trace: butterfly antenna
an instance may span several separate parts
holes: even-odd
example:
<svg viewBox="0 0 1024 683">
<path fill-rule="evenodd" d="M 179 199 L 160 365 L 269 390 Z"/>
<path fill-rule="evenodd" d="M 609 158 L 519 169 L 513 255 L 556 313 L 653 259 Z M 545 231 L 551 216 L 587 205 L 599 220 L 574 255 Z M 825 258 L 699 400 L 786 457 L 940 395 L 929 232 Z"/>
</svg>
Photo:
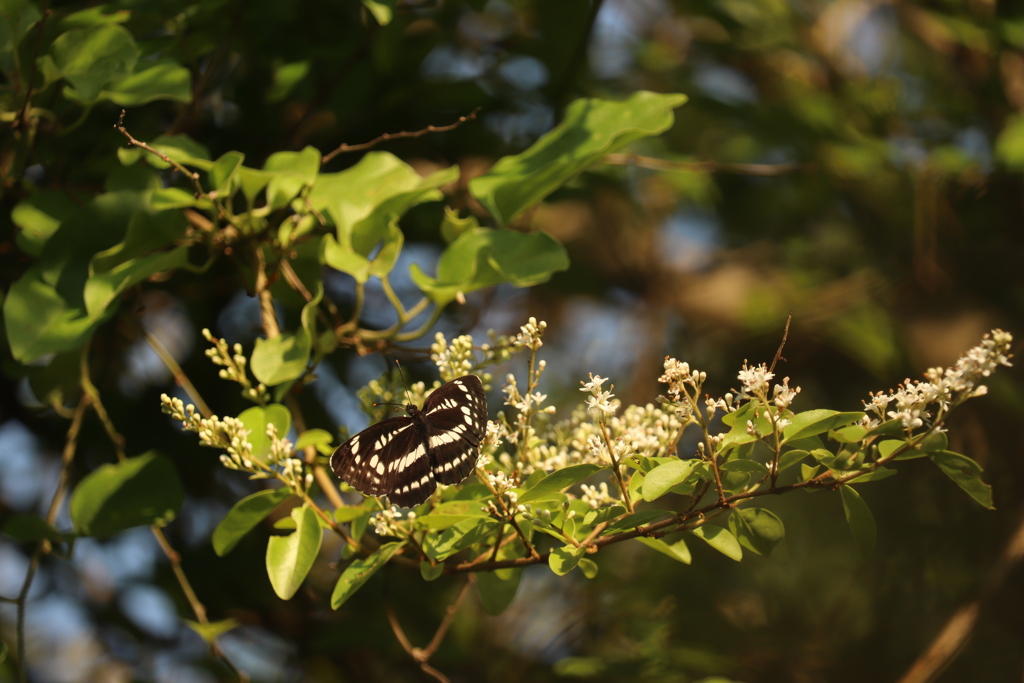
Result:
<svg viewBox="0 0 1024 683">
<path fill-rule="evenodd" d="M 406 388 L 407 397 L 409 404 L 413 403 L 410 389 L 407 381 L 405 377 L 399 361 L 395 358 L 395 362 L 398 368 L 404 384 Z"/>
</svg>

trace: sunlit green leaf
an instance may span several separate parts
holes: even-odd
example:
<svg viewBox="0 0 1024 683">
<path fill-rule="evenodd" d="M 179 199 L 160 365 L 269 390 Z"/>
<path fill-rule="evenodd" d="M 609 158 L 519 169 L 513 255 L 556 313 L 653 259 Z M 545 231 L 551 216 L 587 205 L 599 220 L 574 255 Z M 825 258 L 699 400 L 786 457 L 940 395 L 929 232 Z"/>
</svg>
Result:
<svg viewBox="0 0 1024 683">
<path fill-rule="evenodd" d="M 552 496 L 602 469 L 600 466 L 592 464 L 581 464 L 563 468 L 548 475 L 518 498 L 519 504 L 548 500 Z"/>
<path fill-rule="evenodd" d="M 268 386 L 274 386 L 299 378 L 306 369 L 312 348 L 312 341 L 315 330 L 317 308 L 323 296 L 323 286 L 318 282 L 318 288 L 313 300 L 303 307 L 301 315 L 302 327 L 294 334 L 285 333 L 273 338 L 257 338 L 249 364 L 254 376 L 262 383 Z"/>
<path fill-rule="evenodd" d="M 641 537 L 637 537 L 635 540 L 677 561 L 687 564 L 691 564 L 691 555 L 689 550 L 685 543 L 682 539 L 672 544 L 670 544 L 660 539 Z"/>
<path fill-rule="evenodd" d="M 489 172 L 470 181 L 470 191 L 502 226 L 507 224 L 528 208 L 538 203 L 560 186 L 608 153 L 620 149 L 634 140 L 664 132 L 674 121 L 672 110 L 686 102 L 686 96 L 639 91 L 623 102 L 588 99 L 577 100 L 569 105 L 561 123 L 521 154 L 501 158 Z"/>
<path fill-rule="evenodd" d="M 790 424 L 783 431 L 786 442 L 815 435 L 825 433 L 836 428 L 851 424 L 863 418 L 864 414 L 860 412 L 848 412 L 844 413 L 832 410 L 822 409 L 817 409 L 795 414 Z"/>
<path fill-rule="evenodd" d="M 656 510 L 642 510 L 629 515 L 618 521 L 608 526 L 603 533 L 607 534 L 619 531 L 633 529 L 650 523 L 656 520 L 676 514 L 670 511 Z"/>
<path fill-rule="evenodd" d="M 652 501 L 658 499 L 673 487 L 681 483 L 693 474 L 695 468 L 700 461 L 693 459 L 689 460 L 674 460 L 658 466 L 651 470 L 643 479 L 643 500 Z"/>
<path fill-rule="evenodd" d="M 109 100 L 120 106 L 131 107 L 139 106 L 155 100 L 167 100 L 187 102 L 191 99 L 192 91 L 191 72 L 184 66 L 170 61 L 149 66 L 106 85 L 99 94 L 100 98 Z"/>
<path fill-rule="evenodd" d="M 421 575 L 424 580 L 429 582 L 437 579 L 443 574 L 444 566 L 442 563 L 433 564 L 425 560 L 420 562 L 420 569 Z"/>
<path fill-rule="evenodd" d="M 579 559 L 578 566 L 580 570 L 587 579 L 594 579 L 598 575 L 599 565 L 593 560 L 587 557 L 584 557 Z"/>
<path fill-rule="evenodd" d="M 130 32 L 117 24 L 108 23 L 98 25 L 72 29 L 55 38 L 51 49 L 53 60 L 63 77 L 68 80 L 82 98 L 89 101 L 96 99 L 104 85 L 131 74 L 139 55 L 139 50 Z"/>
<path fill-rule="evenodd" d="M 739 562 L 742 558 L 742 548 L 732 533 L 725 528 L 711 525 L 704 525 L 696 527 L 692 531 L 693 535 L 705 541 L 709 545 L 731 559 Z"/>
<path fill-rule="evenodd" d="M 285 406 L 278 404 L 271 404 L 265 407 L 255 406 L 244 411 L 238 417 L 248 431 L 248 440 L 253 447 L 252 452 L 253 459 L 264 460 L 270 452 L 271 444 L 270 440 L 266 433 L 268 424 L 274 424 L 279 438 L 285 438 L 291 427 L 291 414 Z"/>
<path fill-rule="evenodd" d="M 331 607 L 336 610 L 354 594 L 377 571 L 386 564 L 397 551 L 404 545 L 400 542 L 393 542 L 381 546 L 371 555 L 365 558 L 354 561 L 344 571 L 338 581 L 331 596 Z"/>
<path fill-rule="evenodd" d="M 206 643 L 211 644 L 220 636 L 238 627 L 240 624 L 237 620 L 229 618 L 221 621 L 206 623 L 205 624 L 186 619 L 183 620 L 187 626 L 199 635 Z"/>
<path fill-rule="evenodd" d="M 234 505 L 214 530 L 212 537 L 212 543 L 217 556 L 223 556 L 230 552 L 242 538 L 254 528 L 268 515 L 282 503 L 293 495 L 288 488 L 261 491 L 247 496 Z"/>
<path fill-rule="evenodd" d="M 296 531 L 286 536 L 273 536 L 269 539 L 266 556 L 267 571 L 274 591 L 283 600 L 291 599 L 302 583 L 312 566 L 321 547 L 323 533 L 315 511 L 307 505 L 292 510 L 291 516 L 295 521 Z"/>
<path fill-rule="evenodd" d="M 577 566 L 578 563 L 585 553 L 586 549 L 582 547 L 570 546 L 563 546 L 563 547 L 552 550 L 549 556 L 548 562 L 549 566 L 554 573 L 561 576 L 566 574 Z"/>
</svg>

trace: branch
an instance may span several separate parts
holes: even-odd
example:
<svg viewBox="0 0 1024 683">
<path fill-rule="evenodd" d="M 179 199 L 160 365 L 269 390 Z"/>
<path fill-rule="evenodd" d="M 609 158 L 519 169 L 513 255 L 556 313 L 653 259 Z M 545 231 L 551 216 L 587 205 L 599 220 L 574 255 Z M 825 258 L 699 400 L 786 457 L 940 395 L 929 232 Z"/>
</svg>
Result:
<svg viewBox="0 0 1024 683">
<path fill-rule="evenodd" d="M 412 645 L 401 626 L 390 602 L 385 596 L 386 613 L 392 630 L 399 643 L 411 658 L 419 664 L 422 671 L 441 683 L 449 683 L 449 679 L 442 673 L 428 664 L 429 660 L 436 652 L 442 643 L 451 625 L 455 615 L 475 579 L 471 574 L 466 580 L 452 604 L 447 607 L 445 615 L 428 645 L 424 648 L 418 648 Z"/>
<path fill-rule="evenodd" d="M 117 123 L 114 127 L 123 135 L 127 138 L 130 146 L 136 146 L 156 156 L 176 169 L 189 179 L 194 185 L 197 195 L 204 195 L 205 191 L 199 182 L 199 173 L 190 171 L 183 165 L 145 143 L 136 139 L 128 132 L 123 124 L 123 119 L 126 113 L 125 109 L 122 109 Z"/>
<path fill-rule="evenodd" d="M 430 125 L 425 128 L 415 131 L 404 131 L 396 133 L 385 133 L 370 141 L 365 143 L 350 145 L 346 143 L 341 144 L 338 148 L 322 157 L 321 166 L 325 165 L 339 154 L 368 150 L 383 142 L 400 139 L 418 138 L 426 134 L 451 131 L 470 120 L 476 119 L 477 115 L 481 108 L 477 107 L 470 114 L 461 116 L 452 124 L 441 126 Z"/>
<path fill-rule="evenodd" d="M 46 521 L 52 526 L 55 522 L 65 494 L 69 470 L 77 448 L 77 440 L 85 413 L 91 402 L 89 395 L 83 395 L 74 413 L 62 454 L 62 464 L 57 487 L 48 510 Z M 29 592 L 42 555 L 50 550 L 49 542 L 43 542 L 34 552 L 17 598 L 13 601 L 16 606 L 16 626 L 18 679 L 22 683 L 26 683 L 28 679 L 25 646 L 25 608 Z"/>
<path fill-rule="evenodd" d="M 147 341 L 174 377 L 177 384 L 185 390 L 204 418 L 210 418 L 212 412 L 173 356 L 160 341 L 140 324 Z"/>
<path fill-rule="evenodd" d="M 950 618 L 929 646 L 911 666 L 898 683 L 928 683 L 937 679 L 952 661 L 962 650 L 972 634 L 984 602 L 992 598 L 1011 570 L 1024 559 L 1024 515 L 1021 515 L 1017 527 L 1007 543 L 1000 558 L 993 568 L 978 597 L 958 609 Z"/>
<path fill-rule="evenodd" d="M 782 353 L 787 341 L 792 319 L 792 311 L 790 311 L 787 318 L 782 339 L 777 351 L 769 368 L 768 369 L 769 372 L 774 372 L 776 365 L 779 360 L 786 360 L 782 355 Z"/>
<path fill-rule="evenodd" d="M 682 162 L 660 159 L 633 154 L 613 153 L 604 155 L 603 160 L 606 164 L 621 165 L 633 165 L 654 170 L 693 172 L 723 173 L 769 177 L 782 175 L 810 168 L 807 164 L 797 163 L 771 164 L 740 164 L 709 161 Z"/>
</svg>

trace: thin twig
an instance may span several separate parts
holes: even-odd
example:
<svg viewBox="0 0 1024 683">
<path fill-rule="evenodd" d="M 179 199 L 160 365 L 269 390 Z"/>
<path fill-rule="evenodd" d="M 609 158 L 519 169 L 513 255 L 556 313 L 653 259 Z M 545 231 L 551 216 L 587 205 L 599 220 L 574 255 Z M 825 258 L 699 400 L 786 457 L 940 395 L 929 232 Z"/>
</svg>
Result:
<svg viewBox="0 0 1024 683">
<path fill-rule="evenodd" d="M 405 131 L 394 133 L 385 133 L 368 142 L 354 145 L 344 143 L 334 150 L 322 157 L 321 166 L 326 165 L 335 157 L 340 154 L 368 150 L 383 142 L 400 139 L 418 138 L 429 133 L 434 133 L 451 131 L 465 123 L 476 118 L 481 108 L 477 107 L 470 114 L 461 116 L 452 124 L 441 126 L 430 125 L 425 128 L 415 131 Z"/>
<path fill-rule="evenodd" d="M 258 245 L 255 250 L 257 269 L 255 288 L 260 304 L 261 320 L 264 331 L 268 339 L 276 338 L 281 334 L 272 295 L 269 288 L 269 279 L 267 275 L 267 265 L 262 246 Z"/>
<path fill-rule="evenodd" d="M 783 175 L 808 168 L 807 164 L 797 163 L 769 164 L 743 164 L 708 161 L 683 162 L 660 159 L 633 154 L 613 153 L 604 155 L 603 160 L 606 164 L 621 165 L 633 165 L 654 170 L 689 172 L 723 173 L 769 177 Z"/>
<path fill-rule="evenodd" d="M 213 413 L 173 356 L 154 335 L 141 327 L 147 341 L 173 375 L 177 384 L 183 388 L 204 418 L 209 418 Z"/>
<path fill-rule="evenodd" d="M 47 524 L 54 524 L 65 494 L 70 466 L 77 448 L 77 440 L 85 413 L 91 402 L 89 395 L 83 395 L 74 413 L 62 454 L 62 463 L 57 488 L 51 501 L 46 518 Z M 25 611 L 28 595 L 43 554 L 50 550 L 49 542 L 43 542 L 33 553 L 20 591 L 14 602 L 16 606 L 16 632 L 18 660 L 18 676 L 20 683 L 28 681 L 25 641 Z"/>
<path fill-rule="evenodd" d="M 786 360 L 782 355 L 782 353 L 787 341 L 792 319 L 792 311 L 790 311 L 787 318 L 781 342 L 770 366 L 767 372 L 773 372 L 779 360 Z"/>
<path fill-rule="evenodd" d="M 196 191 L 197 195 L 204 195 L 205 191 L 199 182 L 199 173 L 190 171 L 183 165 L 145 143 L 134 138 L 125 128 L 123 121 L 126 111 L 122 109 L 117 123 L 114 127 L 128 139 L 130 145 L 138 147 L 156 156 L 173 167 L 185 176 L 190 179 Z"/>
<path fill-rule="evenodd" d="M 991 599 L 1014 567 L 1024 560 L 1024 515 L 1021 515 L 1016 528 L 982 588 L 979 596 L 961 607 L 952 615 L 929 646 L 910 667 L 898 683 L 929 683 L 937 679 L 964 647 L 971 636 L 984 603 Z"/>
<path fill-rule="evenodd" d="M 442 643 L 454 619 L 456 613 L 468 592 L 471 584 L 476 580 L 471 574 L 460 590 L 453 603 L 446 608 L 446 613 L 426 648 L 419 648 L 412 645 L 399 622 L 389 599 L 385 595 L 385 607 L 390 626 L 396 638 L 401 646 L 420 667 L 423 672 L 431 676 L 441 683 L 448 683 L 449 679 L 441 672 L 429 665 L 429 660 L 436 652 Z"/>
</svg>

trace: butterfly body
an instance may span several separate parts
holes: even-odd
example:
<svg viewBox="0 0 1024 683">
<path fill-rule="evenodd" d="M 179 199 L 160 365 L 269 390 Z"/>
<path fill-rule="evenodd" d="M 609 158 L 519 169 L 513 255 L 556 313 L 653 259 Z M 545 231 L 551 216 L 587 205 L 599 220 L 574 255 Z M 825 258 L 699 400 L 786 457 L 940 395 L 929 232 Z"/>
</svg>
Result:
<svg viewBox="0 0 1024 683">
<path fill-rule="evenodd" d="M 479 377 L 466 375 L 443 385 L 429 396 L 421 410 L 412 404 L 404 406 L 408 415 L 386 419 L 360 432 L 341 445 L 331 457 L 331 467 L 341 479 L 366 495 L 377 496 L 387 495 L 392 502 L 403 507 L 418 505 L 432 494 L 438 483 L 450 485 L 463 481 L 474 468 L 479 452 L 479 445 L 486 431 L 487 415 L 486 399 Z"/>
</svg>

